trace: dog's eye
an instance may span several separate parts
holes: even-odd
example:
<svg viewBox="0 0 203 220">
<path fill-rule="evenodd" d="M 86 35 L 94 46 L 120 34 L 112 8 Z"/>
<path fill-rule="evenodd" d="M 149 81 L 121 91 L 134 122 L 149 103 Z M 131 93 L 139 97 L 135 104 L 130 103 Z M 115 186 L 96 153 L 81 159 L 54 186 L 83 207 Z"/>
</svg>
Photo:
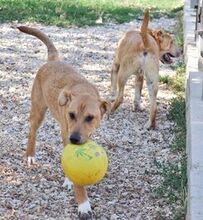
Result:
<svg viewBox="0 0 203 220">
<path fill-rule="evenodd" d="M 76 118 L 75 114 L 72 112 L 71 113 L 70 111 L 69 116 L 71 120 L 75 120 Z"/>
<path fill-rule="evenodd" d="M 91 122 L 93 120 L 94 116 L 90 115 L 88 115 L 85 119 L 86 122 Z"/>
</svg>

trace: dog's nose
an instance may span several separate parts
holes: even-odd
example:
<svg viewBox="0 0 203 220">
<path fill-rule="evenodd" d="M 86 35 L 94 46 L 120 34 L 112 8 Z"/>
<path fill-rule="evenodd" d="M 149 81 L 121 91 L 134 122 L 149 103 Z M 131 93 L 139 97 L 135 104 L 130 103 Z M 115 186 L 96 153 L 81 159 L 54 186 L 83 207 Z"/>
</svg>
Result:
<svg viewBox="0 0 203 220">
<path fill-rule="evenodd" d="M 70 142 L 74 144 L 76 144 L 80 143 L 81 139 L 81 137 L 79 133 L 77 132 L 75 132 L 71 134 L 70 138 Z"/>
</svg>

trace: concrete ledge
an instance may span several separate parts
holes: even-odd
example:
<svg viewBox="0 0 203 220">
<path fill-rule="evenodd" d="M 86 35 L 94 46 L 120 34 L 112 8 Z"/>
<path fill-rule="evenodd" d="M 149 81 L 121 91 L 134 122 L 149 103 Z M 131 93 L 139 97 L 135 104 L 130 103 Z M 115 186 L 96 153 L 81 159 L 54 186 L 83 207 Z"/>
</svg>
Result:
<svg viewBox="0 0 203 220">
<path fill-rule="evenodd" d="M 199 72 L 198 65 L 200 52 L 198 49 L 198 43 L 195 42 L 195 14 L 194 9 L 190 9 L 190 0 L 185 0 L 184 11 L 184 48 L 186 68 L 187 79 L 186 90 L 186 109 L 187 131 L 187 151 L 188 159 L 187 163 L 188 181 L 188 194 L 187 213 L 186 220 L 203 220 L 203 72 Z"/>
<path fill-rule="evenodd" d="M 195 37 L 195 22 L 196 16 L 195 9 L 190 8 L 190 2 L 189 0 L 185 0 L 184 9 L 183 19 L 184 23 L 183 25 L 184 35 L 184 59 L 187 66 L 187 71 L 198 71 L 198 50 L 196 46 Z"/>
<path fill-rule="evenodd" d="M 187 110 L 186 114 L 187 120 L 187 148 L 188 162 L 187 166 L 188 174 L 188 199 L 187 216 L 187 220 L 203 220 L 203 99 L 202 95 L 203 77 L 203 72 L 189 72 L 187 87 Z"/>
</svg>

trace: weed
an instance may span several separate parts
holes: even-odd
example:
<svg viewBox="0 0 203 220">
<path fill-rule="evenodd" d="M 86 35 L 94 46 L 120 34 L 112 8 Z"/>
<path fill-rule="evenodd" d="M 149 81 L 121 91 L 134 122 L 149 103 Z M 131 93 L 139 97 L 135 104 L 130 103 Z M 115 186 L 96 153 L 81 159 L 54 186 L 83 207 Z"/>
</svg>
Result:
<svg viewBox="0 0 203 220">
<path fill-rule="evenodd" d="M 175 122 L 176 126 L 177 129 L 181 131 L 181 132 L 186 130 L 186 126 L 185 113 L 185 98 L 183 96 L 179 95 L 179 96 L 171 100 L 170 105 L 170 111 L 168 115 L 168 118 L 173 121 Z"/>
<path fill-rule="evenodd" d="M 174 27 L 174 31 L 176 34 L 176 42 L 179 47 L 183 47 L 184 42 L 183 41 L 183 24 L 182 26 L 183 22 L 183 11 L 181 11 L 183 10 L 179 11 L 176 15 L 177 22 L 175 28 Z"/>
<path fill-rule="evenodd" d="M 173 76 L 167 76 L 169 75 L 164 76 L 160 76 L 160 82 L 161 82 L 168 85 L 170 87 L 176 92 L 184 92 L 185 88 L 185 64 L 181 62 L 177 64 L 171 67 L 176 70 L 176 74 Z"/>
<path fill-rule="evenodd" d="M 179 200 L 181 202 L 181 206 L 185 204 L 185 193 L 186 191 L 185 186 L 187 182 L 185 158 L 183 156 L 180 162 L 174 164 L 169 162 L 170 163 L 159 163 L 158 167 L 159 169 L 159 174 L 163 177 L 163 181 L 161 185 L 155 190 L 157 195 L 161 197 L 166 199 L 169 204 L 174 203 L 175 203 Z M 157 164 L 159 162 L 156 162 L 156 166 Z"/>
<path fill-rule="evenodd" d="M 179 155 L 178 159 L 174 163 L 168 162 L 164 162 L 160 163 L 155 160 L 154 162 L 158 169 L 159 174 L 164 178 L 160 185 L 155 191 L 157 196 L 165 199 L 168 204 L 174 204 L 179 202 L 181 207 L 177 210 L 173 210 L 174 214 L 174 220 L 179 220 L 184 218 L 186 207 L 186 199 L 187 195 L 186 193 L 187 181 L 186 146 L 186 131 L 185 108 L 185 101 L 184 97 L 180 95 L 173 99 L 170 104 L 170 110 L 168 116 L 169 120 L 173 121 L 175 125 L 173 132 L 175 133 L 175 137 L 170 147 L 171 147 L 172 152 Z"/>
</svg>

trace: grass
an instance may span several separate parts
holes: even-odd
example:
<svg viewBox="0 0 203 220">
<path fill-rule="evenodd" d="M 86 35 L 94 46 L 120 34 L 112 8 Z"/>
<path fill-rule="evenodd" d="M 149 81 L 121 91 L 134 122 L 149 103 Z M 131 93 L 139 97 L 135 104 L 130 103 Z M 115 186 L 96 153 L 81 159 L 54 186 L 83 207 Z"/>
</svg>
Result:
<svg viewBox="0 0 203 220">
<path fill-rule="evenodd" d="M 184 41 L 183 38 L 183 24 L 182 26 L 183 22 L 183 11 L 181 10 L 182 11 L 178 11 L 176 15 L 177 21 L 175 28 L 176 36 L 176 42 L 178 46 L 183 48 Z"/>
<path fill-rule="evenodd" d="M 151 16 L 152 18 L 161 16 L 166 15 L 171 16 L 175 16 L 176 12 L 182 9 L 182 0 L 135 0 L 127 0 L 125 1 L 117 0 L 49 0 L 0 0 L 0 22 L 9 22 L 13 21 L 26 22 L 36 22 L 43 23 L 47 25 L 56 25 L 60 26 L 75 25 L 80 26 L 89 25 L 93 25 L 97 24 L 97 19 L 102 18 L 103 22 L 114 22 L 119 23 L 128 22 L 133 19 L 138 18 L 143 15 L 143 10 L 146 8 L 150 8 Z"/>
<path fill-rule="evenodd" d="M 170 147 L 172 153 L 179 156 L 174 163 L 169 161 L 161 163 L 155 160 L 155 164 L 158 168 L 158 173 L 164 178 L 160 185 L 155 191 L 157 196 L 163 198 L 169 204 L 173 205 L 178 203 L 180 208 L 173 207 L 172 213 L 174 213 L 172 220 L 181 220 L 185 219 L 186 208 L 187 188 L 187 169 L 186 146 L 186 130 L 185 107 L 185 65 L 183 62 L 179 62 L 179 63 L 171 67 L 176 71 L 176 75 L 172 77 L 168 76 L 160 77 L 160 82 L 167 84 L 174 92 L 178 96 L 171 100 L 170 106 L 170 110 L 168 115 L 168 119 L 174 122 L 174 127 L 172 132 L 176 135 Z M 180 47 L 183 46 L 182 12 L 177 14 L 178 23 L 175 29 L 177 39 L 177 43 Z M 161 219 L 167 219 L 162 214 Z"/>
<path fill-rule="evenodd" d="M 174 213 L 173 220 L 180 220 L 184 219 L 186 211 L 187 186 L 187 169 L 186 146 L 186 131 L 185 108 L 185 98 L 181 95 L 171 101 L 170 110 L 168 116 L 168 118 L 174 122 L 175 126 L 173 130 L 175 137 L 171 145 L 171 151 L 175 154 L 179 155 L 178 159 L 174 162 L 165 162 L 161 163 L 154 160 L 156 167 L 157 165 L 159 175 L 163 177 L 161 184 L 156 188 L 155 193 L 158 197 L 163 198 L 169 204 L 173 205 L 179 203 L 179 208 L 173 207 L 172 213 Z"/>
<path fill-rule="evenodd" d="M 184 63 L 183 62 L 179 62 L 179 63 L 172 67 L 176 70 L 176 74 L 173 76 L 166 75 L 164 76 L 160 76 L 159 82 L 160 81 L 162 83 L 166 84 L 171 88 L 177 92 L 181 92 L 180 93 L 184 91 L 185 85 L 185 68 L 186 68 Z"/>
<path fill-rule="evenodd" d="M 185 206 L 186 191 L 186 187 L 185 186 L 187 182 L 186 170 L 185 157 L 182 157 L 180 161 L 179 162 L 174 164 L 170 163 L 168 163 L 162 164 L 156 161 L 156 165 L 159 169 L 159 173 L 161 174 L 163 178 L 162 187 L 158 187 L 156 190 L 157 195 L 162 197 L 166 199 L 168 204 L 175 204 L 179 199 L 182 206 Z"/>
</svg>

